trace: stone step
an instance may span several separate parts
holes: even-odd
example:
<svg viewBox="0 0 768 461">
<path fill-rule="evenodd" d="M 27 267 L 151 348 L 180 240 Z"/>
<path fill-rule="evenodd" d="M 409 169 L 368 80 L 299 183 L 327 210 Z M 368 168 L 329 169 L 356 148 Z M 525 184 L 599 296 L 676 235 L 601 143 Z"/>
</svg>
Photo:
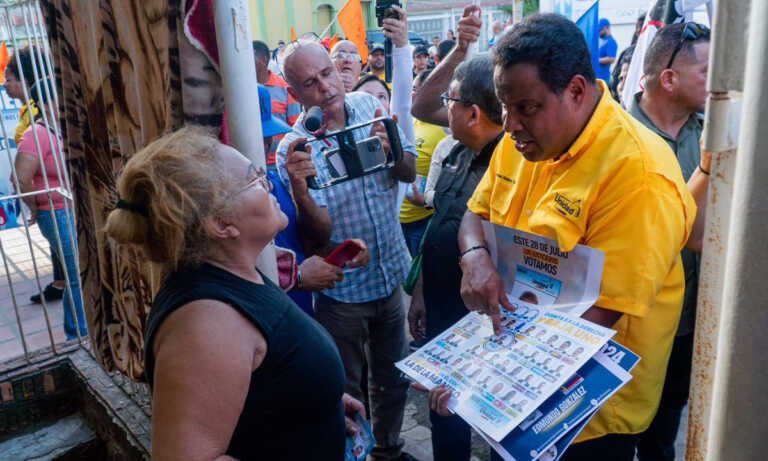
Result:
<svg viewBox="0 0 768 461">
<path fill-rule="evenodd" d="M 87 423 L 83 416 L 78 413 L 61 419 L 52 424 L 41 427 L 8 440 L 0 444 L 0 461 L 11 460 L 60 461 L 67 459 L 96 459 L 87 454 L 104 450 L 103 445 L 97 438 L 96 434 Z"/>
</svg>

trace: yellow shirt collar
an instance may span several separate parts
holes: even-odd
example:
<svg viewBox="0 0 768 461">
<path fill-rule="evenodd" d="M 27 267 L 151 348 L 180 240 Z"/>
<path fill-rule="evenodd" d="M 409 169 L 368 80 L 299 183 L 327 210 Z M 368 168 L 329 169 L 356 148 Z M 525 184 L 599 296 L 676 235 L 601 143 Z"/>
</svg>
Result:
<svg viewBox="0 0 768 461">
<path fill-rule="evenodd" d="M 611 108 L 613 101 L 607 86 L 603 81 L 598 79 L 597 82 L 602 94 L 597 106 L 589 121 L 580 134 L 567 150 L 567 151 L 557 158 L 549 161 L 554 164 L 569 159 L 577 157 L 583 153 L 594 143 L 602 128 L 610 118 L 612 112 Z"/>
</svg>

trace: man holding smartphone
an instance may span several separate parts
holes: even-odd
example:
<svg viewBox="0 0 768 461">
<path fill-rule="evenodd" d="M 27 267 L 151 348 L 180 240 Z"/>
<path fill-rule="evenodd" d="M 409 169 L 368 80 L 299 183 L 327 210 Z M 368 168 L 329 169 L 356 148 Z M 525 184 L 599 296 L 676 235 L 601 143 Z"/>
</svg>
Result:
<svg viewBox="0 0 768 461">
<path fill-rule="evenodd" d="M 331 290 L 325 290 L 316 297 L 315 317 L 333 336 L 345 366 L 347 391 L 362 398 L 361 381 L 363 373 L 368 373 L 373 432 L 377 442 L 370 456 L 376 460 L 410 459 L 402 451 L 399 435 L 402 424 L 408 384 L 392 364 L 404 357 L 406 352 L 405 313 L 399 287 L 409 270 L 409 256 L 397 217 L 397 181 L 412 182 L 415 177 L 415 148 L 400 132 L 404 156 L 393 168 L 350 180 L 325 189 L 307 189 L 306 179 L 325 166 L 324 154 L 338 147 L 335 138 L 307 143 L 304 152 L 296 148 L 313 135 L 303 127 L 304 112 L 277 148 L 278 166 L 282 179 L 292 190 L 297 206 L 302 235 L 310 253 L 326 255 L 339 243 L 352 238 L 361 238 L 368 247 L 371 262 L 365 267 L 344 270 L 344 280 Z M 377 99 L 367 93 L 355 92 L 347 94 L 338 71 L 325 49 L 318 44 L 301 42 L 288 51 L 283 68 L 291 92 L 304 107 L 319 106 L 323 112 L 323 130 L 334 131 L 372 120 L 386 113 Z M 390 152 L 390 142 L 381 123 L 353 131 L 356 143 L 375 135 L 379 137 L 385 154 Z"/>
</svg>

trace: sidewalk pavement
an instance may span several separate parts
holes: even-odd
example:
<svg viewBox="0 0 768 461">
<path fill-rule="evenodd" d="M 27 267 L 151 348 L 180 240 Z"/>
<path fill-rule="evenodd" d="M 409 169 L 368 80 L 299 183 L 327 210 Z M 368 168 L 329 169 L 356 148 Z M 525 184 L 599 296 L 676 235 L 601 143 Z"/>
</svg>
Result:
<svg viewBox="0 0 768 461">
<path fill-rule="evenodd" d="M 38 227 L 34 225 L 29 228 L 29 241 L 24 227 L 0 231 L 0 250 L 3 263 L 0 267 L 0 363 L 12 358 L 22 356 L 24 351 L 19 323 L 29 352 L 49 346 L 51 341 L 47 325 L 44 305 L 31 303 L 28 298 L 37 293 L 52 280 L 52 268 L 48 241 L 40 233 Z M 58 343 L 66 340 L 63 328 L 63 313 L 61 301 L 46 303 L 48 317 L 54 342 Z M 35 274 L 35 264 L 39 275 L 39 288 Z M 14 308 L 14 297 L 16 300 L 18 311 Z"/>
</svg>

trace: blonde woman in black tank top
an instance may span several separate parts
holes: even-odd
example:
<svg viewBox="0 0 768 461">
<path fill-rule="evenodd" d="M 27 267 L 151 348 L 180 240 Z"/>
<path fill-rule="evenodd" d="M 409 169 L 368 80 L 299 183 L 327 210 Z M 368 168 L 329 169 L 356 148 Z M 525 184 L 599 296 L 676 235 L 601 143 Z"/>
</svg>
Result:
<svg viewBox="0 0 768 461">
<path fill-rule="evenodd" d="M 115 242 L 136 245 L 148 259 L 160 265 L 167 275 L 153 303 L 146 337 L 145 354 L 146 373 L 153 390 L 152 459 L 156 461 L 248 459 L 291 460 L 307 459 L 340 460 L 344 457 L 345 417 L 364 411 L 361 403 L 344 394 L 344 373 L 337 349 L 329 335 L 254 267 L 261 251 L 286 224 L 286 218 L 270 193 L 265 171 L 257 170 L 242 154 L 212 138 L 184 129 L 153 142 L 129 160 L 118 182 L 119 203 L 108 219 L 105 231 Z"/>
</svg>

